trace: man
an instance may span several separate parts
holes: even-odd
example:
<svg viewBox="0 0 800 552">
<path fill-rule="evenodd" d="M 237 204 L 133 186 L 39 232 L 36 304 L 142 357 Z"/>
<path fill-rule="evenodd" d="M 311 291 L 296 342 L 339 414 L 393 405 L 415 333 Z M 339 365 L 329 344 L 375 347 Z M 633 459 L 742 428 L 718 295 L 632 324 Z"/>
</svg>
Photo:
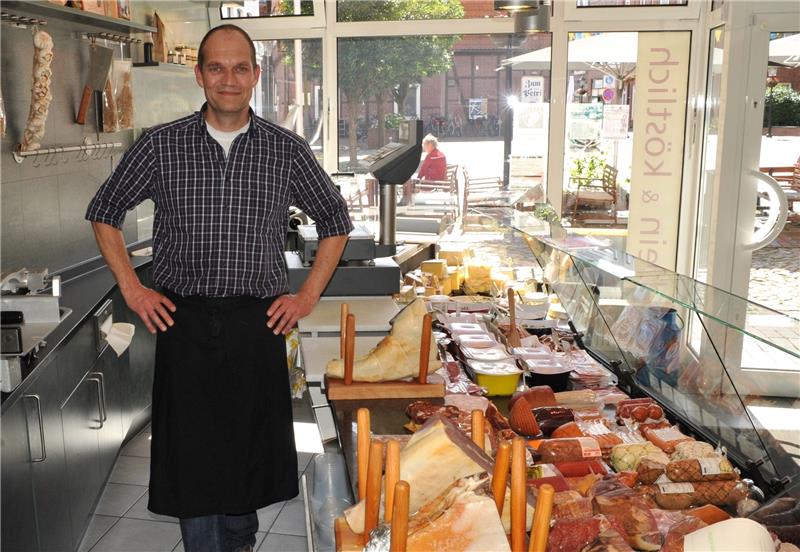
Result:
<svg viewBox="0 0 800 552">
<path fill-rule="evenodd" d="M 344 202 L 302 138 L 254 115 L 248 106 L 260 73 L 252 41 L 244 31 L 230 24 L 211 29 L 201 41 L 195 75 L 208 100 L 199 113 L 149 130 L 132 146 L 89 205 L 86 218 L 92 222 L 98 245 L 117 281 L 125 301 L 157 337 L 153 399 L 149 511 L 179 518 L 185 551 L 252 551 L 258 526 L 257 509 L 297 496 L 297 460 L 294 445 L 284 334 L 313 309 L 336 266 L 352 226 Z M 313 268 L 297 295 L 288 295 L 283 249 L 289 204 L 299 206 L 316 221 L 320 244 Z M 148 197 L 155 202 L 153 278 L 160 291 L 143 287 L 130 265 L 120 229 L 126 212 Z"/>
<path fill-rule="evenodd" d="M 438 148 L 438 139 L 430 133 L 423 138 L 422 144 L 423 150 L 427 154 L 417 174 L 417 178 L 422 181 L 443 181 L 447 179 L 446 174 L 446 157 Z"/>
</svg>

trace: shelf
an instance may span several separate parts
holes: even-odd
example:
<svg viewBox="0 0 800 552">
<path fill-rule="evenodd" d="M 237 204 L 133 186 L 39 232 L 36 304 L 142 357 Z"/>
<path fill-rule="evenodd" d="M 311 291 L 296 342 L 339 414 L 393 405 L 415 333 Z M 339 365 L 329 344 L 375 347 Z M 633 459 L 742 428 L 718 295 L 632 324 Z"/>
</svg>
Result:
<svg viewBox="0 0 800 552">
<path fill-rule="evenodd" d="M 3 10 L 14 11 L 18 10 L 45 18 L 52 18 L 96 27 L 100 27 L 117 32 L 156 32 L 156 28 L 117 18 L 108 17 L 94 13 L 66 7 L 46 2 L 34 1 L 5 0 L 1 3 Z"/>
<path fill-rule="evenodd" d="M 152 62 L 147 63 L 143 62 L 132 63 L 134 68 L 146 68 L 161 71 L 193 72 L 193 66 L 172 63 Z"/>
</svg>

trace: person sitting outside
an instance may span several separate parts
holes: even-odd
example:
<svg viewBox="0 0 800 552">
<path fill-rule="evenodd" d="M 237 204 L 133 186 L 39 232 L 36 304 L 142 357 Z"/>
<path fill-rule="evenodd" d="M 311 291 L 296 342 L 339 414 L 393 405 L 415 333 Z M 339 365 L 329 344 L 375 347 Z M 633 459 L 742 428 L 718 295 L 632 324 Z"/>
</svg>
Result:
<svg viewBox="0 0 800 552">
<path fill-rule="evenodd" d="M 447 167 L 445 155 L 438 149 L 438 139 L 430 133 L 423 138 L 422 145 L 423 151 L 427 154 L 417 174 L 417 178 L 421 181 L 443 181 L 447 179 L 446 175 Z"/>
</svg>

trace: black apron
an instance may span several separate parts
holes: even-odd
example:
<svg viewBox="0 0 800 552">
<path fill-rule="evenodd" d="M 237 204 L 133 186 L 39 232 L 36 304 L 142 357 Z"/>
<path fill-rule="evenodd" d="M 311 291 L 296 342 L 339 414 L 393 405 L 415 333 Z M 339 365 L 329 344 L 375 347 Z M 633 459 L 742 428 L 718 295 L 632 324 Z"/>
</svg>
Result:
<svg viewBox="0 0 800 552">
<path fill-rule="evenodd" d="M 185 297 L 165 292 L 175 304 L 174 326 L 158 334 L 153 389 L 151 457 L 148 509 L 155 513 L 181 518 L 221 514 L 243 514 L 298 495 L 297 457 L 295 447 L 284 335 L 275 336 L 266 325 L 266 312 L 273 299 L 246 297 L 217 298 Z"/>
</svg>

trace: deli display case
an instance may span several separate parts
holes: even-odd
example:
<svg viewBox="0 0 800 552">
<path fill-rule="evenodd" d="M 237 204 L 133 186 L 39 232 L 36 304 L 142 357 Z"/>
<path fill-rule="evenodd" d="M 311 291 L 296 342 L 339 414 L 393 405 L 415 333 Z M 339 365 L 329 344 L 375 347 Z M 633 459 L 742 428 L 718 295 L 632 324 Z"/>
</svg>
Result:
<svg viewBox="0 0 800 552">
<path fill-rule="evenodd" d="M 557 224 L 545 224 L 529 215 L 511 210 L 497 209 L 474 213 L 482 219 L 481 226 L 509 230 L 503 242 L 510 249 L 509 262 L 529 265 L 532 256 L 541 268 L 544 282 L 558 298 L 584 348 L 616 376 L 618 386 L 632 397 L 649 396 L 664 407 L 665 411 L 687 431 L 705 441 L 725 448 L 729 458 L 769 497 L 787 494 L 800 497 L 800 321 L 788 316 L 624 253 L 624 239 L 573 235 Z"/>
</svg>

